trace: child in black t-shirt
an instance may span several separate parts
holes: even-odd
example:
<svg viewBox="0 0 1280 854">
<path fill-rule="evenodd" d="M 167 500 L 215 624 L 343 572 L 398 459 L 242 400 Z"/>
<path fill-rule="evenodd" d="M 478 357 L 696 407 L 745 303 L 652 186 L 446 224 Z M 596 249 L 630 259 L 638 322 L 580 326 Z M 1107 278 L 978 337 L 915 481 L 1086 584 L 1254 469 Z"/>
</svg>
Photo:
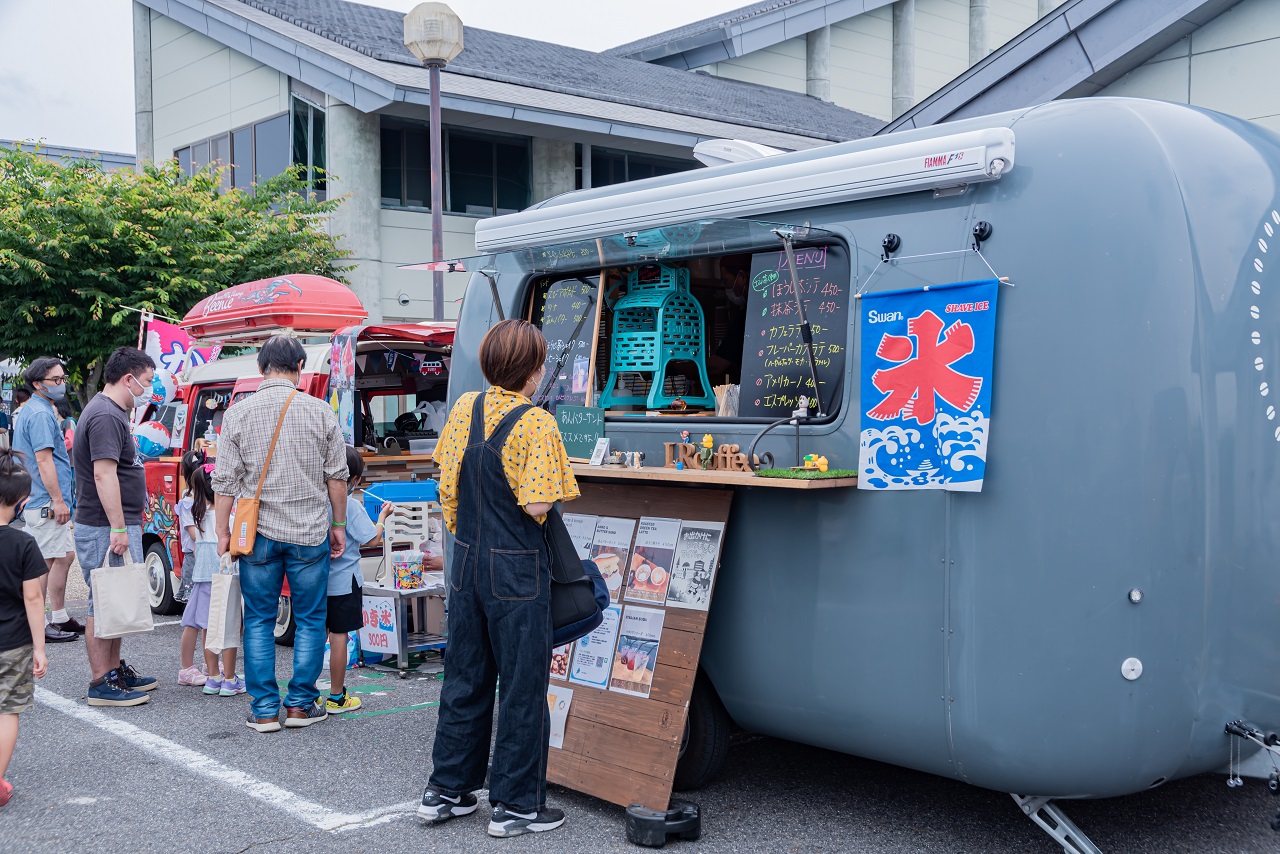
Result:
<svg viewBox="0 0 1280 854">
<path fill-rule="evenodd" d="M 9 525 L 30 494 L 31 476 L 22 465 L 22 455 L 9 449 L 0 450 L 0 807 L 8 802 L 13 792 L 13 786 L 3 779 L 17 742 L 19 714 L 28 710 L 33 706 L 34 678 L 43 678 L 47 668 L 44 632 L 44 602 L 40 580 L 48 571 L 35 540 L 31 535 Z"/>
</svg>

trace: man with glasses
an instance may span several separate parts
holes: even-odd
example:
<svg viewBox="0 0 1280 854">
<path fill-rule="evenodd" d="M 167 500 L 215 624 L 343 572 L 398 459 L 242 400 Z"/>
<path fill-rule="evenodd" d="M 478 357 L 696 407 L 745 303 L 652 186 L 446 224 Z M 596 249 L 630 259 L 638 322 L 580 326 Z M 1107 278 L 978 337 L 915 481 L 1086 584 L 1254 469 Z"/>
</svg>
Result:
<svg viewBox="0 0 1280 854">
<path fill-rule="evenodd" d="M 75 548 L 86 584 L 90 585 L 89 611 L 85 637 L 92 677 L 86 697 L 90 706 L 135 706 L 148 702 L 159 681 L 152 677 L 141 676 L 121 658 L 121 640 L 94 637 L 91 572 L 107 564 L 118 565 L 143 562 L 142 518 L 146 500 L 146 475 L 132 437 L 130 415 L 135 408 L 150 402 L 155 366 L 150 356 L 135 348 L 120 347 L 111 354 L 104 367 L 104 389 L 91 400 L 82 412 L 73 449 L 74 468 L 76 472 Z"/>
<path fill-rule="evenodd" d="M 33 396 L 13 424 L 13 448 L 23 454 L 23 464 L 32 476 L 31 493 L 22 515 L 28 532 L 34 537 L 49 571 L 42 579 L 51 610 L 45 629 L 45 641 L 51 643 L 75 641 L 85 628 L 65 611 L 65 594 L 68 571 L 75 556 L 69 501 L 74 504 L 74 484 L 71 463 L 63 438 L 56 406 L 67 395 L 67 374 L 62 361 L 52 357 L 41 357 L 33 361 L 23 374 L 23 379 Z"/>
</svg>

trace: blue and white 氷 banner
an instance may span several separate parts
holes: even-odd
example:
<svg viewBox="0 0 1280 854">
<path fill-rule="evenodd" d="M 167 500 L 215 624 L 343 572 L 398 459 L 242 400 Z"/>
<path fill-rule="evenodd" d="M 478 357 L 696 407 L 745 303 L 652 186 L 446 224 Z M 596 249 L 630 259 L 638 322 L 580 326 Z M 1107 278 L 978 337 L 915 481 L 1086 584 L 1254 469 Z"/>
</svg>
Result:
<svg viewBox="0 0 1280 854">
<path fill-rule="evenodd" d="M 883 490 L 934 489 L 977 492 L 982 489 L 987 451 L 998 282 L 994 279 L 911 290 L 866 294 L 861 301 L 864 322 L 861 349 L 861 422 L 858 488 Z"/>
</svg>

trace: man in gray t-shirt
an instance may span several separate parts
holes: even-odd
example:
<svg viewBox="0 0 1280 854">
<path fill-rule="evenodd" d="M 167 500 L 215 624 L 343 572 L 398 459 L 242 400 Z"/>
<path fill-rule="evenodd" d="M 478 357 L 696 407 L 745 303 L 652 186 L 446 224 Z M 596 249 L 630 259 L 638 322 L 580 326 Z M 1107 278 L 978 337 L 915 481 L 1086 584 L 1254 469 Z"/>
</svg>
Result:
<svg viewBox="0 0 1280 854">
<path fill-rule="evenodd" d="M 136 348 L 122 347 L 110 354 L 104 369 L 105 388 L 84 407 L 75 438 L 73 456 L 76 477 L 75 548 L 85 581 L 90 587 L 89 615 L 85 635 L 92 677 L 86 699 L 90 706 L 133 706 L 149 702 L 149 692 L 159 686 L 157 678 L 141 676 L 121 658 L 121 640 L 95 638 L 91 573 L 104 565 L 123 565 L 126 554 L 133 563 L 143 563 L 142 516 L 146 501 L 146 476 L 132 436 L 129 412 L 150 402 L 155 366 L 151 358 Z"/>
</svg>

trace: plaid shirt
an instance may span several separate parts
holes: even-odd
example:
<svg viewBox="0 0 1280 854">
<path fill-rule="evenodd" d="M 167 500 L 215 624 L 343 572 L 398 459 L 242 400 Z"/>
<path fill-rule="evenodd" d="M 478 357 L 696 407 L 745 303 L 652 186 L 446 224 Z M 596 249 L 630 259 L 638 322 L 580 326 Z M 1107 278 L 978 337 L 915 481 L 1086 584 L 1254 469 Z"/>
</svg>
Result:
<svg viewBox="0 0 1280 854">
<path fill-rule="evenodd" d="M 326 541 L 332 517 L 326 481 L 348 479 L 344 440 L 331 406 L 300 391 L 289 406 L 261 493 L 258 533 L 275 541 L 311 547 Z M 255 394 L 227 409 L 219 438 L 212 486 L 218 495 L 253 498 L 270 443 L 284 403 L 293 387 L 286 379 L 264 380 Z"/>
</svg>

